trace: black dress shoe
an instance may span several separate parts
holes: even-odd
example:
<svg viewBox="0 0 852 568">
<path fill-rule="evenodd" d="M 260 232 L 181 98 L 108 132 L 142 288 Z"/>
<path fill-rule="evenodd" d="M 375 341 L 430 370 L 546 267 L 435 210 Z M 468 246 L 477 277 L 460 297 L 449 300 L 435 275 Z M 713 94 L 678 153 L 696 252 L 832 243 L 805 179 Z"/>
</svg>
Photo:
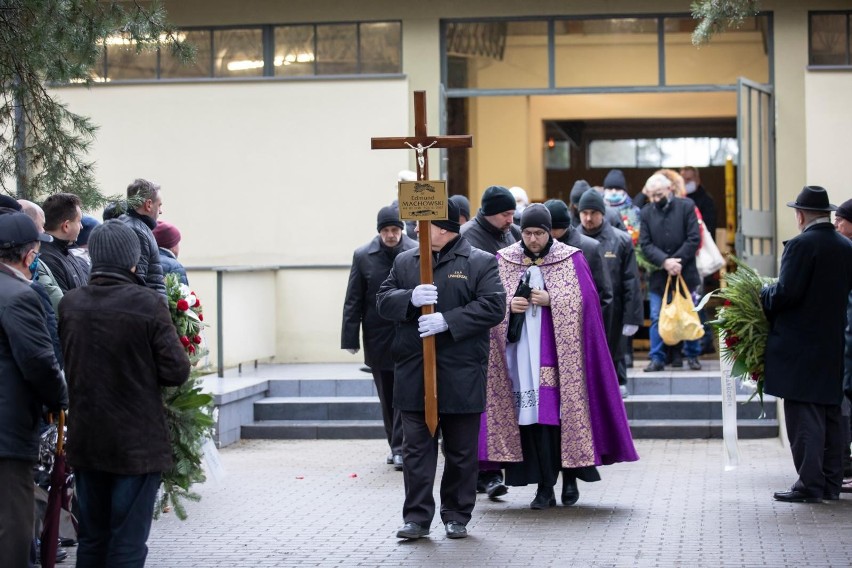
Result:
<svg viewBox="0 0 852 568">
<path fill-rule="evenodd" d="M 648 366 L 644 368 L 643 372 L 654 372 L 663 371 L 665 368 L 664 362 L 660 361 L 652 360 Z"/>
<path fill-rule="evenodd" d="M 839 493 L 833 493 L 825 492 L 823 496 L 823 500 L 826 501 L 833 501 L 840 500 L 840 497 L 841 498 Z"/>
<path fill-rule="evenodd" d="M 465 525 L 460 522 L 456 521 L 450 521 L 445 524 L 445 528 L 447 537 L 451 539 L 455 539 L 466 538 L 468 535 Z"/>
<path fill-rule="evenodd" d="M 403 458 L 401 454 L 395 454 L 392 459 L 394 467 L 394 469 L 398 471 L 402 471 L 403 469 Z"/>
<path fill-rule="evenodd" d="M 700 362 L 697 357 L 691 357 L 687 359 L 688 367 L 689 365 L 690 370 L 697 371 L 702 369 L 702 366 Z"/>
<path fill-rule="evenodd" d="M 495 500 L 499 497 L 505 495 L 508 491 L 508 489 L 504 483 L 499 479 L 493 479 L 487 484 L 486 488 L 486 492 L 490 500 Z"/>
<path fill-rule="evenodd" d="M 671 360 L 670 366 L 674 368 L 682 368 L 683 366 L 683 361 L 682 357 L 676 357 Z"/>
<path fill-rule="evenodd" d="M 430 532 L 429 527 L 425 527 L 415 522 L 407 522 L 397 531 L 396 538 L 411 539 L 418 539 L 427 536 Z"/>
<path fill-rule="evenodd" d="M 573 505 L 579 500 L 579 490 L 575 479 L 565 478 L 563 473 L 563 487 L 561 495 L 561 500 L 564 506 L 569 506 Z"/>
<path fill-rule="evenodd" d="M 556 506 L 555 494 L 553 488 L 551 487 L 539 485 L 535 497 L 531 503 L 529 508 L 536 510 L 541 510 L 550 508 Z"/>
<path fill-rule="evenodd" d="M 821 502 L 821 498 L 808 495 L 798 490 L 792 489 L 788 491 L 778 492 L 774 493 L 775 500 L 785 502 L 808 503 L 817 503 Z"/>
</svg>

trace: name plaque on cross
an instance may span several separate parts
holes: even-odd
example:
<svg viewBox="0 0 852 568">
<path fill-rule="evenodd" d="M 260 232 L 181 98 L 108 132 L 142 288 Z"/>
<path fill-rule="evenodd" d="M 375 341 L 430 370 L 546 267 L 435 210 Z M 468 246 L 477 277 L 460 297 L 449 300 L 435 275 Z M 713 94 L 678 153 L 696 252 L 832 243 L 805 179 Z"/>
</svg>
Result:
<svg viewBox="0 0 852 568">
<path fill-rule="evenodd" d="M 448 219 L 448 199 L 446 182 L 439 180 L 421 180 L 423 181 L 399 182 L 398 201 L 401 220 L 428 221 Z"/>
</svg>

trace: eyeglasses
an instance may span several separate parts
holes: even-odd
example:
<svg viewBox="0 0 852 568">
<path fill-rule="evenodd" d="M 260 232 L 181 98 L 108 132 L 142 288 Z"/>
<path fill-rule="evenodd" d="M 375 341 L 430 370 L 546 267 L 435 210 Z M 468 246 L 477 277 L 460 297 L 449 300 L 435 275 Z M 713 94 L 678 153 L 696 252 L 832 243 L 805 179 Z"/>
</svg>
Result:
<svg viewBox="0 0 852 568">
<path fill-rule="evenodd" d="M 521 232 L 523 237 L 529 238 L 540 239 L 549 236 L 548 232 L 540 230 L 538 231 L 533 231 L 525 230 Z"/>
</svg>

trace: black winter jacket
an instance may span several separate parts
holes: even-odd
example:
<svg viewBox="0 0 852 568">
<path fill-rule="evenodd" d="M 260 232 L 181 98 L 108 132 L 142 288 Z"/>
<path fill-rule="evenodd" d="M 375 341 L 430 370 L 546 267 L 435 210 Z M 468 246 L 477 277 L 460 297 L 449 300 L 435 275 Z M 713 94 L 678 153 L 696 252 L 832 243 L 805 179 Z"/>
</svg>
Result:
<svg viewBox="0 0 852 568">
<path fill-rule="evenodd" d="M 29 284 L 0 262 L 0 458 L 19 460 L 35 463 L 38 457 L 39 445 L 39 421 L 43 404 L 54 411 L 68 406 L 68 396 L 65 381 L 58 365 L 48 331 L 41 299 Z"/>
<path fill-rule="evenodd" d="M 461 227 L 460 233 L 468 241 L 471 246 L 489 253 L 496 255 L 497 251 L 513 244 L 519 240 L 520 236 L 518 228 L 513 225 L 508 232 L 504 233 L 492 225 L 480 211 L 476 216 Z"/>
<path fill-rule="evenodd" d="M 137 264 L 136 275 L 144 280 L 146 286 L 160 293 L 165 297 L 166 293 L 163 268 L 160 262 L 159 248 L 152 232 L 157 225 L 156 221 L 145 215 L 140 214 L 133 209 L 118 218 L 132 228 L 139 238 L 141 249 L 140 258 Z"/>
<path fill-rule="evenodd" d="M 69 251 L 70 242 L 54 237 L 52 242 L 42 243 L 40 251 L 40 262 L 44 262 L 50 270 L 62 292 L 66 293 L 70 290 L 86 285 L 88 281 L 90 268 L 87 262 Z"/>
<path fill-rule="evenodd" d="M 188 286 L 188 281 L 186 271 L 184 267 L 177 259 L 171 251 L 167 249 L 159 248 L 159 254 L 160 262 L 164 277 L 171 273 L 175 274 L 179 277 L 179 281 Z"/>
<path fill-rule="evenodd" d="M 480 413 L 485 410 L 486 371 L 489 348 L 489 329 L 502 321 L 506 306 L 506 295 L 498 274 L 496 256 L 471 246 L 463 236 L 448 244 L 433 262 L 434 282 L 438 289 L 438 301 L 434 311 L 443 314 L 449 330 L 436 335 L 438 412 L 451 414 Z M 412 291 L 419 283 L 419 249 L 413 249 L 398 255 L 386 281 L 382 284 L 378 296 L 378 314 L 397 323 L 397 332 L 394 338 L 393 355 L 395 362 L 394 407 L 403 411 L 424 411 L 423 346 L 418 330 L 418 319 L 422 311 L 410 303 Z"/>
<path fill-rule="evenodd" d="M 652 202 L 641 208 L 640 217 L 641 221 L 640 242 L 643 254 L 653 264 L 661 267 L 667 258 L 680 258 L 683 278 L 690 290 L 696 290 L 702 281 L 696 267 L 695 258 L 700 242 L 700 228 L 695 210 L 695 204 L 690 199 L 671 197 L 665 208 L 660 209 Z M 668 278 L 668 273 L 662 268 L 651 273 L 650 278 L 650 291 L 662 295 Z"/>
<path fill-rule="evenodd" d="M 146 287 L 129 272 L 93 271 L 89 286 L 70 291 L 60 303 L 59 326 L 65 358 L 71 404 L 68 423 L 68 458 L 71 466 L 123 475 L 136 475 L 166 471 L 172 464 L 170 441 L 160 386 L 178 386 L 188 379 L 191 364 L 182 346 L 161 295 Z"/>
<path fill-rule="evenodd" d="M 765 393 L 800 402 L 829 405 L 840 405 L 843 397 L 844 350 L 848 301 L 852 283 L 852 242 L 838 233 L 830 223 L 822 222 L 807 228 L 801 234 L 786 242 L 781 261 L 779 278 L 776 283 L 763 289 L 761 296 L 762 305 L 770 323 L 770 330 L 766 345 L 765 366 Z"/>
<path fill-rule="evenodd" d="M 388 253 L 388 249 L 381 244 L 381 236 L 377 236 L 367 244 L 355 250 L 352 263 L 344 305 L 341 338 L 341 349 L 359 349 L 361 345 L 359 339 L 359 331 L 363 330 L 365 364 L 374 369 L 393 371 L 394 363 L 390 353 L 396 324 L 377 315 L 376 296 L 380 287 L 390 272 L 394 260 Z M 397 254 L 419 246 L 417 242 L 403 235 Z"/>
</svg>

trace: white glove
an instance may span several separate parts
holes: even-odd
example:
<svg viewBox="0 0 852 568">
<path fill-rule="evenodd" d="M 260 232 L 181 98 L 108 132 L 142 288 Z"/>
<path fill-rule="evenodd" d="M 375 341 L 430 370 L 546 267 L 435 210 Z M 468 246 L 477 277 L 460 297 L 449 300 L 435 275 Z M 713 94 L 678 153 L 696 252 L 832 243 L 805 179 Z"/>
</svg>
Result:
<svg viewBox="0 0 852 568">
<path fill-rule="evenodd" d="M 629 324 L 625 324 L 622 331 L 622 335 L 627 336 L 632 336 L 637 333 L 638 329 L 638 326 L 636 325 Z"/>
<path fill-rule="evenodd" d="M 423 338 L 443 332 L 448 329 L 448 325 L 444 317 L 441 313 L 434 313 L 420 316 L 418 320 L 419 326 L 420 337 Z"/>
<path fill-rule="evenodd" d="M 359 348 L 347 348 L 346 351 L 353 355 L 357 354 L 360 350 Z"/>
<path fill-rule="evenodd" d="M 431 305 L 437 303 L 438 296 L 437 287 L 431 284 L 420 284 L 413 289 L 411 300 L 412 305 L 416 307 L 420 307 L 424 305 Z"/>
</svg>

